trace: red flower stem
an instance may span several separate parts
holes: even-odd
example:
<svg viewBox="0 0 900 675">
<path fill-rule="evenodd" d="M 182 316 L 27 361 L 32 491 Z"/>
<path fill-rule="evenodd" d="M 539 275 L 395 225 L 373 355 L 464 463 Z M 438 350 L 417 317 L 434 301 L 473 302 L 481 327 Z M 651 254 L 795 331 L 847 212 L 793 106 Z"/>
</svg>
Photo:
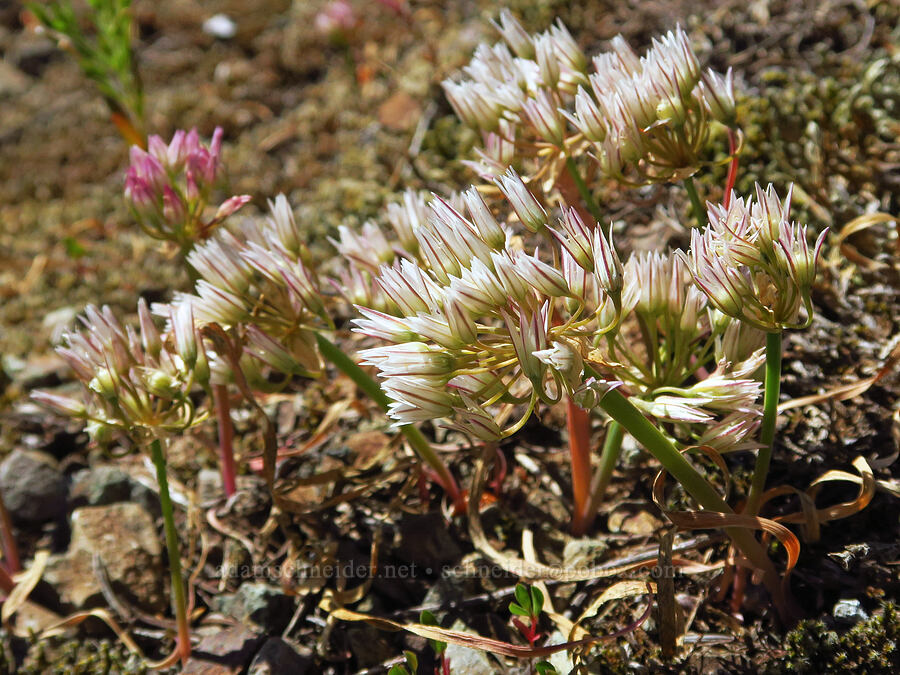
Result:
<svg viewBox="0 0 900 675">
<path fill-rule="evenodd" d="M 15 582 L 7 571 L 1 564 L 0 567 L 0 590 L 1 590 L 8 595 L 12 592 L 16 585 Z"/>
<path fill-rule="evenodd" d="M 12 576 L 22 570 L 16 542 L 14 537 L 12 524 L 10 515 L 0 494 L 0 540 L 2 540 L 3 553 L 6 564 L 6 568 Z"/>
<path fill-rule="evenodd" d="M 739 158 L 736 149 L 736 137 L 735 132 L 732 128 L 728 128 L 729 152 L 731 158 L 731 162 L 728 170 L 723 201 L 724 208 L 728 209 L 730 204 L 731 194 L 735 186 L 739 162 Z"/>
<path fill-rule="evenodd" d="M 230 416 L 230 407 L 227 389 L 226 385 L 216 384 L 211 387 L 217 418 L 221 464 L 221 472 L 224 490 L 226 497 L 230 497 L 236 493 L 236 470 L 233 445 L 233 428 Z"/>
<path fill-rule="evenodd" d="M 573 516 L 571 530 L 574 535 L 579 536 L 584 534 L 589 524 L 586 518 L 591 492 L 590 421 L 588 413 L 573 402 L 571 398 L 567 398 L 567 426 L 569 438 L 569 442 L 573 495 Z"/>
</svg>

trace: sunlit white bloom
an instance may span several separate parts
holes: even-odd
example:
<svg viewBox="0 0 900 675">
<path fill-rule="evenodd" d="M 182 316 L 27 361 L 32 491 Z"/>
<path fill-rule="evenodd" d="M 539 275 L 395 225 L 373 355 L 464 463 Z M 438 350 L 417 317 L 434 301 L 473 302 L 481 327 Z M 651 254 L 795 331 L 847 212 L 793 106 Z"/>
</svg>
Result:
<svg viewBox="0 0 900 675">
<path fill-rule="evenodd" d="M 503 9 L 500 14 L 498 23 L 492 20 L 491 23 L 498 31 L 506 42 L 516 53 L 521 58 L 531 58 L 534 53 L 534 47 L 531 36 L 526 32 L 518 21 L 508 9 Z"/>
<path fill-rule="evenodd" d="M 338 226 L 339 240 L 328 239 L 341 254 L 364 268 L 374 271 L 383 264 L 390 264 L 395 259 L 395 254 L 380 228 L 374 223 L 370 221 L 365 223 L 359 233 L 344 225 Z"/>
<path fill-rule="evenodd" d="M 377 280 L 386 294 L 400 309 L 404 316 L 412 316 L 420 312 L 439 310 L 443 303 L 443 289 L 430 278 L 426 272 L 410 261 L 403 259 L 391 267 L 382 267 Z"/>
<path fill-rule="evenodd" d="M 485 442 L 495 442 L 501 439 L 503 435 L 502 431 L 494 419 L 489 413 L 479 406 L 477 402 L 463 394 L 462 399 L 463 405 L 454 407 L 454 422 L 443 426 L 460 431 Z"/>
<path fill-rule="evenodd" d="M 532 311 L 520 308 L 515 318 L 504 311 L 502 315 L 522 372 L 532 383 L 536 390 L 540 389 L 546 366 L 534 353 L 547 347 L 547 334 L 549 311 L 549 303 L 545 303 L 539 311 Z"/>
<path fill-rule="evenodd" d="M 460 277 L 451 277 L 449 286 L 450 291 L 454 293 L 457 300 L 462 305 L 474 316 L 479 316 L 489 313 L 506 304 L 508 300 L 507 292 L 502 281 L 493 270 L 479 260 L 474 260 L 471 268 L 462 270 Z M 496 261 L 492 259 L 492 263 L 496 269 Z"/>
<path fill-rule="evenodd" d="M 415 232 L 425 221 L 427 217 L 427 207 L 425 198 L 413 190 L 409 189 L 403 193 L 402 203 L 389 203 L 386 207 L 387 219 L 395 230 L 401 246 L 409 253 L 414 254 L 418 251 L 418 242 L 415 236 Z"/>
<path fill-rule="evenodd" d="M 564 143 L 565 131 L 565 123 L 555 104 L 552 100 L 547 90 L 541 89 L 534 97 L 526 100 L 522 108 L 526 118 L 531 125 L 542 139 L 558 147 L 562 147 Z"/>
<path fill-rule="evenodd" d="M 534 232 L 540 231 L 547 224 L 547 214 L 541 205 L 528 189 L 514 169 L 510 167 L 505 174 L 499 177 L 495 182 L 512 206 L 523 225 Z"/>
</svg>

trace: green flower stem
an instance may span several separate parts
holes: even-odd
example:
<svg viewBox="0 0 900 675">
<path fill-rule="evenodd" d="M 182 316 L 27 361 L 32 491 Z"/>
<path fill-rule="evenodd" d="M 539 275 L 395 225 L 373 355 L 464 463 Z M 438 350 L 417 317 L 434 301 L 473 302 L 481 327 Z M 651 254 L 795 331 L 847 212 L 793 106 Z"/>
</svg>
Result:
<svg viewBox="0 0 900 675">
<path fill-rule="evenodd" d="M 733 515 L 732 509 L 703 476 L 699 474 L 671 442 L 624 396 L 616 390 L 612 390 L 601 399 L 599 406 L 626 430 L 660 462 L 663 467 L 705 510 Z M 772 596 L 775 605 L 783 619 L 787 619 L 789 614 L 783 586 L 770 558 L 751 530 L 743 527 L 725 527 L 726 531 L 733 543 L 755 566 L 763 571 L 763 581 Z"/>
<path fill-rule="evenodd" d="M 166 471 L 166 462 L 163 452 L 161 440 L 157 438 L 150 443 L 152 461 L 156 469 L 161 510 L 162 512 L 171 579 L 173 609 L 175 613 L 178 631 L 178 648 L 183 664 L 187 661 L 191 651 L 190 636 L 185 590 L 182 572 L 178 538 L 174 518 L 174 511 L 170 495 Z"/>
<path fill-rule="evenodd" d="M 347 376 L 365 393 L 384 410 L 388 410 L 391 401 L 384 393 L 378 383 L 373 379 L 338 347 L 320 333 L 316 333 L 317 344 L 322 355 Z M 434 470 L 440 483 L 456 506 L 464 509 L 463 496 L 453 476 L 446 465 L 431 447 L 428 441 L 414 425 L 404 425 L 399 428 L 415 452 Z"/>
<path fill-rule="evenodd" d="M 764 490 L 771 460 L 777 415 L 777 410 L 780 393 L 782 350 L 782 336 L 781 332 L 767 333 L 766 348 L 766 368 L 765 379 L 764 412 L 761 428 L 760 440 L 762 445 L 758 452 L 753 476 L 746 506 L 745 513 L 752 516 L 757 515 Z"/>
<path fill-rule="evenodd" d="M 572 157 L 566 154 L 566 167 L 576 186 L 581 197 L 590 213 L 597 222 L 602 221 L 602 213 L 591 192 L 582 177 Z"/>
<path fill-rule="evenodd" d="M 612 474 L 621 453 L 621 446 L 624 436 L 624 427 L 613 419 L 608 426 L 600 458 L 600 465 L 594 477 L 591 488 L 591 495 L 585 519 L 589 526 L 594 519 L 611 480 Z"/>
<path fill-rule="evenodd" d="M 706 226 L 706 214 L 698 194 L 692 177 L 689 176 L 682 181 L 692 204 L 692 210 L 698 225 L 701 229 Z"/>
</svg>

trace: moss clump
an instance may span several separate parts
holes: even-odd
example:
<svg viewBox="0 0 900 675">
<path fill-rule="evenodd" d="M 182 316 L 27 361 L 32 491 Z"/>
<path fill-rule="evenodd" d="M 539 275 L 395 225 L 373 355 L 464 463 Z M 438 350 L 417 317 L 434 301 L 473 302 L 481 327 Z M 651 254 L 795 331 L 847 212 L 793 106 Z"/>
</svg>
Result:
<svg viewBox="0 0 900 675">
<path fill-rule="evenodd" d="M 900 616 L 895 605 L 886 602 L 881 613 L 858 624 L 843 634 L 827 629 L 823 621 L 803 621 L 785 637 L 785 655 L 769 665 L 767 672 L 773 673 L 789 672 L 802 673 L 853 672 L 872 674 L 887 674 L 900 672 Z"/>
</svg>

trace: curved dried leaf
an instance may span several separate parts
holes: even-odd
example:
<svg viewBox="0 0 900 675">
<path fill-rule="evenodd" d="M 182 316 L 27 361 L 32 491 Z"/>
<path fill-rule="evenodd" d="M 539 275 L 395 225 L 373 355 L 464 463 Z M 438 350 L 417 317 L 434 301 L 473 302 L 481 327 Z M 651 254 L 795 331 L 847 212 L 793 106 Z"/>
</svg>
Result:
<svg viewBox="0 0 900 675">
<path fill-rule="evenodd" d="M 775 521 L 789 523 L 802 523 L 807 529 L 808 533 L 818 532 L 819 524 L 856 515 L 869 504 L 878 485 L 868 461 L 861 455 L 853 460 L 853 467 L 859 472 L 858 476 L 839 470 L 829 470 L 814 481 L 806 491 L 801 491 L 785 486 L 770 489 L 763 496 L 762 502 L 764 503 L 775 497 L 787 494 L 797 494 L 801 499 L 802 511 L 775 517 Z M 830 482 L 850 482 L 860 485 L 859 493 L 852 501 L 840 503 L 820 509 L 815 508 L 815 499 L 823 485 Z"/>
<path fill-rule="evenodd" d="M 35 555 L 31 566 L 24 572 L 16 575 L 16 585 L 3 603 L 1 615 L 3 624 L 6 624 L 15 613 L 24 603 L 42 577 L 45 568 L 50 554 L 48 550 L 38 550 Z"/>
<path fill-rule="evenodd" d="M 130 636 L 115 620 L 106 609 L 95 609 L 74 613 L 44 630 L 40 635 L 41 639 L 51 637 L 60 634 L 67 628 L 79 625 L 88 618 L 94 617 L 104 621 L 130 651 L 143 659 L 144 655 L 138 646 Z M 172 655 L 159 664 L 146 664 L 151 668 L 165 668 L 173 665 L 179 659 L 177 650 L 172 661 Z"/>
<path fill-rule="evenodd" d="M 654 481 L 652 494 L 654 501 L 672 523 L 682 529 L 711 529 L 740 528 L 758 530 L 774 535 L 784 547 L 788 556 L 785 574 L 785 580 L 799 559 L 800 547 L 799 540 L 788 528 L 770 519 L 749 515 L 708 511 L 673 511 L 666 508 L 664 490 L 666 473 L 663 469 L 657 475 Z"/>
<path fill-rule="evenodd" d="M 900 360 L 900 343 L 892 351 L 881 368 L 872 376 L 851 384 L 839 386 L 821 394 L 817 394 L 793 399 L 779 404 L 778 409 L 779 413 L 792 409 L 821 402 L 832 399 L 843 401 L 861 395 L 877 382 L 892 371 Z"/>
<path fill-rule="evenodd" d="M 345 621 L 357 622 L 361 621 L 383 630 L 394 631 L 403 630 L 425 638 L 500 655 L 516 658 L 536 658 L 551 655 L 557 652 L 570 650 L 616 639 L 622 635 L 633 630 L 646 620 L 652 607 L 651 603 L 638 621 L 619 630 L 600 636 L 591 636 L 580 640 L 542 647 L 531 647 L 514 644 L 470 633 L 437 627 L 420 623 L 404 623 L 348 610 L 339 605 L 332 593 L 327 592 L 319 606 L 329 613 L 329 617 Z M 648 589 L 644 585 L 644 593 Z"/>
</svg>

